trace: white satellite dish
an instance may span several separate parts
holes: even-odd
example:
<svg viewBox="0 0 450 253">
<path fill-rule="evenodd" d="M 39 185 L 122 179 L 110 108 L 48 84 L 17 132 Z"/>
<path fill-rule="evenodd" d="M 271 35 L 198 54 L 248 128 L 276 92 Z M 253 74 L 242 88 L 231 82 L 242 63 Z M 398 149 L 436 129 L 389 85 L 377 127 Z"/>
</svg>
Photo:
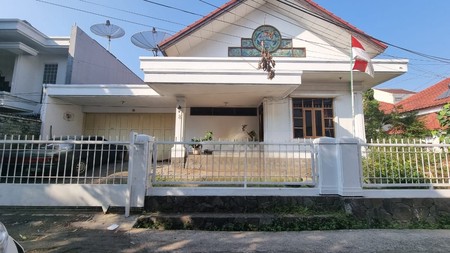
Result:
<svg viewBox="0 0 450 253">
<path fill-rule="evenodd" d="M 170 37 L 170 34 L 163 32 L 158 31 L 154 28 L 153 27 L 152 31 L 145 31 L 134 34 L 131 38 L 131 42 L 136 46 L 147 50 L 152 51 L 154 56 L 157 56 L 158 54 L 159 49 L 158 44 L 164 40 Z"/>
<path fill-rule="evenodd" d="M 108 38 L 108 52 L 110 49 L 110 45 L 111 39 L 119 38 L 125 35 L 125 31 L 120 27 L 116 25 L 111 24 L 109 20 L 107 20 L 105 24 L 100 24 L 92 25 L 90 28 L 91 32 L 92 32 L 97 35 Z"/>
</svg>

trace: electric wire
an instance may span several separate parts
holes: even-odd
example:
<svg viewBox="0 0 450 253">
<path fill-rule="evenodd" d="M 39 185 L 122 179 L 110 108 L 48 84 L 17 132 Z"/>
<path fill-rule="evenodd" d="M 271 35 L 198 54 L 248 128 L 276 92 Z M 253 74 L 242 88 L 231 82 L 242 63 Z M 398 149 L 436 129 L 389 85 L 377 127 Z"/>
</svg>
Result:
<svg viewBox="0 0 450 253">
<path fill-rule="evenodd" d="M 303 8 L 299 5 L 288 0 L 275 0 L 277 1 L 288 6 L 310 15 L 311 15 L 322 20 L 330 23 L 347 30 L 367 37 L 374 40 L 401 50 L 427 58 L 446 63 L 450 63 L 450 58 L 446 58 L 427 54 L 412 50 L 381 40 L 364 33 L 351 27 L 335 21 L 329 18 L 326 18 L 320 15 L 311 12 Z"/>
<path fill-rule="evenodd" d="M 151 19 L 164 22 L 181 26 L 185 27 L 185 24 L 184 24 L 166 19 L 159 18 L 144 14 L 132 11 L 130 11 L 102 4 L 96 3 L 91 1 L 83 0 L 79 0 L 79 1 L 87 3 L 93 5 L 99 6 L 110 9 L 126 13 Z"/>
<path fill-rule="evenodd" d="M 73 10 L 93 15 L 104 17 L 111 19 L 133 24 L 151 28 L 155 28 L 155 29 L 168 32 L 173 34 L 179 32 L 163 28 L 162 27 L 152 26 L 145 24 L 125 19 L 107 15 L 101 14 L 86 10 L 65 5 L 55 3 L 43 0 L 36 0 L 34 1 L 41 2 L 46 4 L 53 5 L 59 7 Z M 216 42 L 218 43 L 233 44 L 230 42 L 226 42 L 214 39 L 208 38 L 204 38 L 199 36 L 195 36 L 191 35 L 192 37 L 196 37 L 198 38 Z M 232 36 L 237 37 L 239 36 L 228 34 L 226 34 Z"/>
<path fill-rule="evenodd" d="M 43 0 L 36 0 L 36 1 L 54 5 L 57 6 L 83 12 L 94 15 L 96 15 L 134 24 L 148 27 L 152 27 L 147 25 L 132 21 L 92 12 L 76 8 L 53 3 Z M 159 20 L 159 19 L 154 17 L 120 9 L 97 4 L 89 1 L 84 0 L 80 0 L 80 1 L 101 6 L 118 10 L 126 12 L 135 15 L 143 16 L 151 19 Z M 189 14 L 199 16 L 203 16 L 200 14 L 183 10 L 172 6 L 160 4 L 153 1 L 149 1 L 143 0 L 146 2 L 159 5 L 168 8 L 184 12 Z M 297 5 L 297 8 L 293 7 L 293 8 L 311 15 L 314 15 L 319 18 L 323 19 L 323 17 L 315 15 L 315 14 L 305 10 L 299 9 L 300 5 L 287 1 L 285 2 L 278 0 L 277 1 L 286 5 L 293 4 Z M 282 20 L 298 26 L 298 23 L 294 23 L 288 20 L 284 19 L 265 11 L 255 8 L 257 9 Z M 325 21 L 332 23 L 341 27 L 342 24 L 337 23 L 334 21 L 329 19 L 325 19 Z M 315 42 L 311 41 L 303 40 L 305 42 L 320 46 L 320 43 Z M 436 57 L 441 59 L 440 63 L 441 62 L 446 63 L 448 62 L 442 60 L 448 60 L 442 57 Z M 209 5 L 216 7 L 218 7 L 214 5 L 206 2 L 207 1 L 199 0 L 202 2 Z M 170 32 L 175 32 L 170 30 L 162 28 L 158 28 L 158 29 Z M 230 44 L 230 42 L 226 42 L 215 40 L 212 41 L 223 43 Z M 250 27 L 246 26 L 239 26 L 248 29 L 255 29 Z M 322 44 L 323 48 L 330 47 L 330 45 Z M 436 60 L 436 58 L 432 57 L 425 57 L 431 60 Z M 409 52 L 414 54 L 416 52 L 412 50 L 406 50 Z M 259 23 L 249 19 L 245 19 L 254 23 Z M 172 22 L 178 25 L 185 25 L 177 22 Z M 416 54 L 423 57 L 427 54 Z M 382 41 L 381 42 L 388 45 L 393 45 Z M 291 35 L 289 36 L 294 39 L 298 39 Z M 166 20 L 161 19 L 160 21 L 166 22 Z M 348 45 L 347 47 L 342 47 L 342 48 L 348 49 Z M 324 57 L 320 59 L 327 59 L 327 57 Z M 290 10 L 282 9 L 285 11 L 289 11 Z M 300 17 L 297 13 L 295 16 Z M 244 4 L 248 4 L 244 0 Z M 342 27 L 347 29 L 349 27 Z M 229 35 L 228 33 L 223 35 Z M 364 36 L 368 36 L 366 33 Z M 315 57 L 319 59 L 321 57 Z M 194 36 L 190 34 L 189 36 Z M 255 0 L 251 1 L 256 2 Z M 233 24 L 228 22 L 226 23 Z"/>
</svg>

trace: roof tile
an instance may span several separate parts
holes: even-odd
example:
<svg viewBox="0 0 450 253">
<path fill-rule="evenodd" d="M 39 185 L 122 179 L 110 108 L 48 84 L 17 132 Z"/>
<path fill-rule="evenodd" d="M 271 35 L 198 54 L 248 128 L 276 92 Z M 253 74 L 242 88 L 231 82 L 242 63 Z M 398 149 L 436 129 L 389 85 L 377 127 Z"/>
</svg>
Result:
<svg viewBox="0 0 450 253">
<path fill-rule="evenodd" d="M 450 97 L 439 99 L 442 94 L 449 89 L 450 81 L 450 77 L 449 77 L 428 88 L 409 97 L 394 105 L 399 109 L 400 112 L 418 111 L 417 110 L 435 107 L 444 105 L 450 102 Z"/>
</svg>

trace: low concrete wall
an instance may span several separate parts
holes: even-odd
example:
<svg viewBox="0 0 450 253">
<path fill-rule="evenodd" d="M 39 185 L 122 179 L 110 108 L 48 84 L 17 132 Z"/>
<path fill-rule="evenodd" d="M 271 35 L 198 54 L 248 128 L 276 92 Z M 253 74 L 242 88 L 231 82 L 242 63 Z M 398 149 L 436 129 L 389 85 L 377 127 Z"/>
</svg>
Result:
<svg viewBox="0 0 450 253">
<path fill-rule="evenodd" d="M 27 135 L 31 137 L 32 135 L 36 136 L 36 137 L 40 135 L 41 121 L 40 119 L 28 117 L 16 116 L 17 115 L 0 114 L 0 136 L 2 137 L 5 135 L 19 135 L 23 136 Z"/>
<path fill-rule="evenodd" d="M 342 211 L 359 219 L 364 220 L 368 223 L 415 222 L 435 223 L 441 218 L 446 218 L 450 217 L 450 200 L 444 198 L 430 199 L 422 198 L 412 199 L 408 198 L 386 199 L 374 199 L 350 197 L 330 196 L 304 197 L 262 196 L 147 196 L 145 202 L 145 210 L 151 212 L 182 213 L 200 213 L 204 212 L 215 213 L 256 213 L 273 210 L 285 206 L 302 206 L 319 212 L 328 211 L 332 212 L 337 211 Z"/>
<path fill-rule="evenodd" d="M 450 218 L 450 199 L 442 198 L 397 198 L 375 199 L 366 199 L 364 198 L 358 199 L 347 198 L 343 200 L 345 211 L 351 214 L 358 218 L 366 219 L 367 221 L 380 222 L 418 222 L 435 223 L 441 218 Z"/>
</svg>

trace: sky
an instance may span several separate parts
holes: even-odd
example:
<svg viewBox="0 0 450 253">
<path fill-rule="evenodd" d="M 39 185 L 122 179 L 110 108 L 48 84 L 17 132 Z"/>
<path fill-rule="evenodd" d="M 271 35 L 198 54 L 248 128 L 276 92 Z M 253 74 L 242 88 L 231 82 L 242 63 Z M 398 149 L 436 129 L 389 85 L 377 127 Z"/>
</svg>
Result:
<svg viewBox="0 0 450 253">
<path fill-rule="evenodd" d="M 364 0 L 314 0 L 318 4 L 359 29 L 372 36 L 389 44 L 388 49 L 377 58 L 390 59 L 394 58 L 409 59 L 408 73 L 380 85 L 376 88 L 399 88 L 417 92 L 422 90 L 450 76 L 450 14 L 450 0 L 378 0 L 374 1 Z M 2 4 L 2 18 L 14 18 L 26 20 L 39 30 L 48 36 L 70 36 L 71 27 L 75 24 L 106 48 L 108 47 L 107 39 L 93 34 L 90 30 L 91 25 L 103 23 L 107 20 L 125 30 L 125 36 L 113 40 L 110 45 L 110 51 L 142 79 L 143 73 L 139 67 L 139 56 L 153 56 L 152 52 L 134 46 L 130 40 L 131 36 L 136 33 L 150 30 L 154 27 L 159 31 L 173 34 L 196 21 L 229 0 L 0 0 Z M 439 61 L 422 55 L 429 55 L 444 58 Z M 173 7 L 179 10 L 168 8 L 154 3 Z"/>
</svg>

